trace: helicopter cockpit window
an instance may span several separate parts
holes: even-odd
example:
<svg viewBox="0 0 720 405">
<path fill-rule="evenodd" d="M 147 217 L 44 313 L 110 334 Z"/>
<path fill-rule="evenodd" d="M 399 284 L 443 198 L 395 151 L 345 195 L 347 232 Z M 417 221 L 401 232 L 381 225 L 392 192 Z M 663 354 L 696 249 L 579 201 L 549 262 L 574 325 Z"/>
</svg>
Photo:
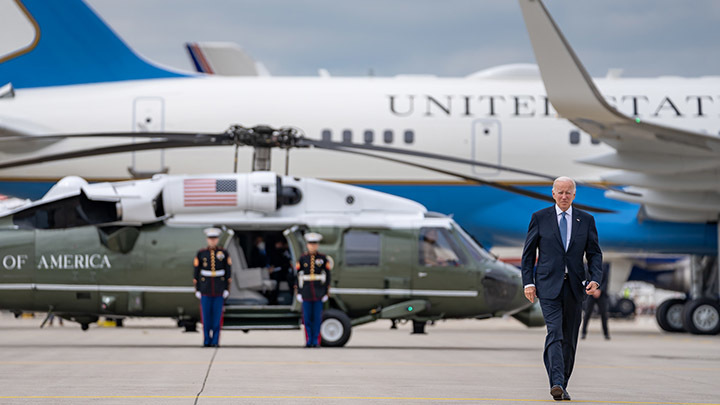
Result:
<svg viewBox="0 0 720 405">
<path fill-rule="evenodd" d="M 376 233 L 372 232 L 354 230 L 350 230 L 344 234 L 344 253 L 345 261 L 347 266 L 378 266 L 380 263 L 381 246 L 380 235 Z"/>
<path fill-rule="evenodd" d="M 446 228 L 421 228 L 420 232 L 419 249 L 419 265 L 438 267 L 436 266 L 457 266 L 462 265 L 465 261 L 461 251 Z"/>
<path fill-rule="evenodd" d="M 466 232 L 461 228 L 455 225 L 454 227 L 457 232 L 460 236 L 460 238 L 466 250 L 470 252 L 474 259 L 479 260 L 496 260 L 486 249 L 479 245 L 479 243 Z"/>
</svg>

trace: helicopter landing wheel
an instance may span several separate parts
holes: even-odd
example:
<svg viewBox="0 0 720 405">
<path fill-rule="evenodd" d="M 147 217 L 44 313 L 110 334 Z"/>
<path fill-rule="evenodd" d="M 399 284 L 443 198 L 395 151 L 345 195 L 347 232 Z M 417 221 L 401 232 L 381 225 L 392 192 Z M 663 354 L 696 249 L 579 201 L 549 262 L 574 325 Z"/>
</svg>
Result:
<svg viewBox="0 0 720 405">
<path fill-rule="evenodd" d="M 81 323 L 81 328 L 83 331 L 87 331 L 89 328 L 89 323 Z"/>
<path fill-rule="evenodd" d="M 425 331 L 426 321 L 423 321 L 413 320 L 413 330 L 412 334 L 423 334 L 427 333 Z"/>
<path fill-rule="evenodd" d="M 341 347 L 345 345 L 350 338 L 352 325 L 349 317 L 343 312 L 336 309 L 329 309 L 323 312 L 323 320 L 320 327 L 321 342 L 321 346 L 326 347 Z"/>
</svg>

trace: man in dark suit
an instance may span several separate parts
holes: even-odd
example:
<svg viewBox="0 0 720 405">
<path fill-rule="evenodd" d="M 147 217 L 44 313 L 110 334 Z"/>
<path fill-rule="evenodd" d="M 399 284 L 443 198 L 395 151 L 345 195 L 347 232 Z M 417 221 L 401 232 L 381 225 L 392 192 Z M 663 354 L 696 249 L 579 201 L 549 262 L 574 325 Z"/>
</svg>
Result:
<svg viewBox="0 0 720 405">
<path fill-rule="evenodd" d="M 594 219 L 591 215 L 571 206 L 575 196 L 575 181 L 567 177 L 559 177 L 554 181 L 552 193 L 556 205 L 533 213 L 530 223 L 522 255 L 522 274 L 525 296 L 532 302 L 538 297 L 547 328 L 547 332 L 543 357 L 551 388 L 551 394 L 555 400 L 571 400 L 566 388 L 573 368 L 578 335 L 582 314 L 582 304 L 585 294 L 591 295 L 596 291 L 602 278 L 602 257 Z M 583 261 L 583 255 L 587 260 L 590 281 L 586 281 L 586 272 Z M 534 271 L 537 256 L 537 267 Z"/>
<path fill-rule="evenodd" d="M 585 310 L 581 338 L 585 340 L 587 333 L 587 327 L 593 312 L 595 305 L 597 305 L 601 319 L 602 329 L 606 340 L 610 340 L 610 337 L 608 327 L 608 308 L 609 304 L 608 299 L 609 271 L 609 266 L 604 266 L 603 271 L 603 275 L 601 283 L 598 289 L 594 294 L 588 297 L 585 303 Z"/>
</svg>

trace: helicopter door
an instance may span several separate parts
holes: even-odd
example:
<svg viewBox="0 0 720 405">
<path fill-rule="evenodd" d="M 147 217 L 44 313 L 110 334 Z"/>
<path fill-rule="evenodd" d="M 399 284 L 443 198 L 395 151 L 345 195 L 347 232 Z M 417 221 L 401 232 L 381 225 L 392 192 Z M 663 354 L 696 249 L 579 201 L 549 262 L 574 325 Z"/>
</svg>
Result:
<svg viewBox="0 0 720 405">
<path fill-rule="evenodd" d="M 303 234 L 303 228 L 297 225 L 283 231 L 283 235 L 284 235 L 288 242 L 288 247 L 291 253 L 293 269 L 294 269 L 295 264 L 299 258 L 305 250 L 305 242 Z"/>
<path fill-rule="evenodd" d="M 418 254 L 412 279 L 412 291 L 415 298 L 427 298 L 436 303 L 443 302 L 454 303 L 459 297 L 472 297 L 477 296 L 476 277 L 470 266 L 470 262 L 451 231 L 443 227 L 425 227 L 420 229 L 418 244 Z"/>
<path fill-rule="evenodd" d="M 99 306 L 98 277 L 100 272 L 112 270 L 113 262 L 105 247 L 100 245 L 97 231 L 95 227 L 81 227 L 76 228 L 45 230 L 37 231 L 35 243 L 35 255 L 37 263 L 35 282 L 38 287 L 35 292 L 35 306 L 47 308 L 53 306 L 56 311 L 63 312 L 97 313 Z M 115 262 L 117 268 L 119 263 Z"/>
<path fill-rule="evenodd" d="M 139 97 L 134 100 L 133 111 L 133 132 L 143 133 L 160 132 L 164 131 L 164 99 L 159 97 Z M 133 177 L 149 177 L 153 174 L 168 172 L 168 168 L 164 166 L 164 150 L 159 150 L 153 151 L 131 152 L 131 166 L 127 169 Z M 148 141 L 144 138 L 133 138 L 133 143 Z"/>
<path fill-rule="evenodd" d="M 332 283 L 348 307 L 361 308 L 370 308 L 382 303 L 408 298 L 410 294 L 410 270 L 407 265 L 409 254 L 407 232 L 397 232 L 390 230 L 358 229 L 350 229 L 345 231 L 342 236 L 342 249 L 339 255 L 341 264 L 334 271 Z"/>
</svg>

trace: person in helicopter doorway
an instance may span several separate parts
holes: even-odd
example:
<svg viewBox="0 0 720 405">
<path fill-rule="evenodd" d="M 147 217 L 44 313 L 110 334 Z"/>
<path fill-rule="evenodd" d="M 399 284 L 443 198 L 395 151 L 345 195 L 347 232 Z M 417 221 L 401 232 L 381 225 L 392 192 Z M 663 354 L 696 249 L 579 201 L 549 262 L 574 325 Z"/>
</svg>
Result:
<svg viewBox="0 0 720 405">
<path fill-rule="evenodd" d="M 306 338 L 306 347 L 318 347 L 320 342 L 320 326 L 322 322 L 322 313 L 324 304 L 329 298 L 329 289 L 331 278 L 330 271 L 332 267 L 331 258 L 318 252 L 318 244 L 322 238 L 320 234 L 311 232 L 304 235 L 307 245 L 307 251 L 301 256 L 296 264 L 297 274 L 295 287 L 296 299 L 302 303 L 303 316 Z"/>
<path fill-rule="evenodd" d="M 195 294 L 197 298 L 201 300 L 201 311 L 204 333 L 204 347 L 217 347 L 219 343 L 219 337 L 222 319 L 224 301 L 229 295 L 229 288 L 231 281 L 231 259 L 227 251 L 218 245 L 221 230 L 217 228 L 208 228 L 203 231 L 207 237 L 207 247 L 198 251 L 194 260 L 194 278 L 193 282 L 196 290 Z"/>
</svg>

